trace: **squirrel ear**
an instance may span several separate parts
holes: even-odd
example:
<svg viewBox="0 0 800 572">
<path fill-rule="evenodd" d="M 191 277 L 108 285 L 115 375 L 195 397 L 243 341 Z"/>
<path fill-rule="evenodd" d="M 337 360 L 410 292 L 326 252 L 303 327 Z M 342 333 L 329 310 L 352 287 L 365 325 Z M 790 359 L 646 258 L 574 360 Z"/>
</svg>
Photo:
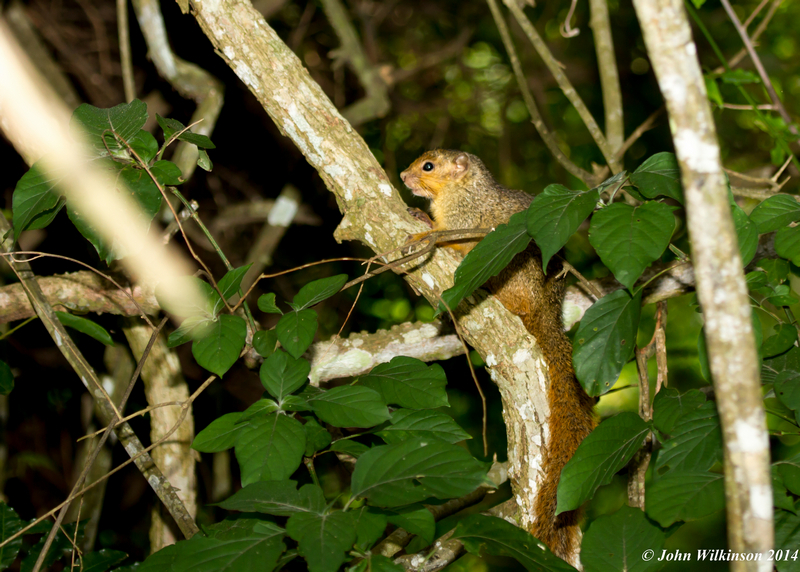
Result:
<svg viewBox="0 0 800 572">
<path fill-rule="evenodd" d="M 468 155 L 465 153 L 461 153 L 455 158 L 453 162 L 455 167 L 455 175 L 459 177 L 466 173 L 469 169 L 470 161 Z"/>
</svg>

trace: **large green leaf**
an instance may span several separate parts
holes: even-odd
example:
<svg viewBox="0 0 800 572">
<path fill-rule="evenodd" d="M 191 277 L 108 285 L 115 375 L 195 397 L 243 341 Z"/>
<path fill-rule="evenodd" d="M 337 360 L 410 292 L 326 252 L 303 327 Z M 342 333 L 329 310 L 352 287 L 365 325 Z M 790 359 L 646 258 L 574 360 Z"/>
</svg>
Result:
<svg viewBox="0 0 800 572">
<path fill-rule="evenodd" d="M 796 265 L 800 265 L 800 226 L 795 227 L 786 227 L 779 229 L 775 237 L 775 250 L 778 255 L 789 260 Z"/>
<path fill-rule="evenodd" d="M 13 535 L 23 528 L 23 523 L 14 510 L 4 502 L 0 502 L 0 542 L 4 542 Z M 5 570 L 16 558 L 22 545 L 23 539 L 21 535 L 14 540 L 0 547 L 0 569 Z"/>
<path fill-rule="evenodd" d="M 303 429 L 306 435 L 306 447 L 304 453 L 306 457 L 312 457 L 317 452 L 328 447 L 332 441 L 332 435 L 326 428 L 321 425 L 311 416 L 305 416 L 305 422 L 303 425 Z"/>
<path fill-rule="evenodd" d="M 658 522 L 662 527 L 666 528 L 679 521 L 690 521 L 702 518 L 724 508 L 725 504 L 723 475 L 709 472 L 669 472 L 648 486 L 646 492 L 646 504 L 648 516 Z"/>
<path fill-rule="evenodd" d="M 87 104 L 82 104 L 74 111 L 71 121 L 71 126 L 79 128 L 83 133 L 92 150 L 93 155 L 103 157 L 110 155 L 122 157 L 128 157 L 127 147 L 120 140 L 128 142 L 132 141 L 146 122 L 148 117 L 146 104 L 139 100 L 133 100 L 132 102 L 120 104 L 111 108 L 103 109 Z"/>
<path fill-rule="evenodd" d="M 404 356 L 397 356 L 387 363 L 380 364 L 372 369 L 370 373 L 360 379 L 360 383 L 379 392 L 386 404 L 393 404 L 414 409 L 432 409 L 449 405 L 445 387 L 447 382 L 444 370 L 437 364 L 428 365 L 420 360 Z"/>
<path fill-rule="evenodd" d="M 584 535 L 581 547 L 581 561 L 584 566 L 584 572 L 606 572 L 614 570 L 623 570 L 627 572 L 643 572 L 660 569 L 664 563 L 658 560 L 666 537 L 666 533 L 648 521 L 644 513 L 638 509 L 623 505 L 616 513 L 599 517 L 589 528 Z M 650 558 L 642 557 L 649 554 Z"/>
<path fill-rule="evenodd" d="M 160 160 L 153 164 L 150 171 L 161 186 L 174 185 L 179 185 L 184 183 L 182 172 L 178 166 L 170 161 L 164 160 Z"/>
<path fill-rule="evenodd" d="M 158 151 L 158 144 L 154 136 L 145 130 L 139 130 L 135 136 L 128 140 L 129 145 L 136 154 L 144 163 L 149 165 L 154 158 L 155 158 Z"/>
<path fill-rule="evenodd" d="M 108 331 L 98 324 L 84 317 L 71 314 L 66 312 L 56 311 L 56 315 L 59 321 L 64 325 L 88 335 L 107 346 L 113 347 L 114 343 Z"/>
<path fill-rule="evenodd" d="M 796 572 L 800 571 L 800 560 L 793 559 L 793 555 L 797 552 L 800 541 L 800 516 L 784 510 L 775 510 L 774 518 L 775 536 L 775 548 L 783 551 L 784 556 L 788 553 L 788 558 L 782 559 L 776 559 L 775 566 L 779 572 Z"/>
<path fill-rule="evenodd" d="M 561 185 L 551 184 L 546 187 L 543 192 L 536 196 L 527 212 L 527 228 L 529 234 L 540 248 L 542 255 L 542 266 L 546 270 L 550 258 L 564 246 L 569 238 L 593 211 L 599 199 L 599 191 L 594 189 L 584 192 L 572 191 Z"/>
<path fill-rule="evenodd" d="M 795 325 L 783 323 L 778 326 L 774 334 L 767 338 L 762 345 L 762 357 L 769 358 L 778 355 L 790 349 L 798 339 L 798 333 Z"/>
<path fill-rule="evenodd" d="M 424 438 L 435 438 L 450 443 L 456 443 L 472 437 L 460 427 L 449 415 L 436 411 L 415 411 L 401 408 L 393 413 L 391 419 L 391 425 L 376 433 L 388 443 L 396 443 L 413 437 Z"/>
<path fill-rule="evenodd" d="M 742 263 L 745 266 L 750 263 L 756 252 L 758 245 L 758 231 L 756 226 L 742 209 L 734 204 L 732 207 L 732 216 L 736 230 Z"/>
<path fill-rule="evenodd" d="M 309 405 L 320 419 L 337 427 L 350 427 L 369 428 L 388 420 L 390 416 L 388 409 L 378 392 L 370 388 L 359 386 L 341 386 L 327 390 L 316 397 L 308 400 Z"/>
<path fill-rule="evenodd" d="M 667 152 L 662 152 L 651 156 L 630 175 L 631 182 L 636 185 L 642 195 L 648 198 L 653 199 L 659 196 L 664 196 L 672 198 L 683 204 L 683 197 L 680 176 L 680 170 L 675 155 Z"/>
<path fill-rule="evenodd" d="M 128 556 L 125 552 L 115 550 L 103 549 L 101 550 L 88 553 L 83 556 L 82 567 L 81 572 L 106 572 L 112 566 L 122 561 Z"/>
<path fill-rule="evenodd" d="M 432 512 L 419 503 L 394 509 L 381 509 L 374 507 L 369 507 L 370 511 L 378 512 L 386 517 L 388 522 L 402 528 L 408 532 L 419 536 L 428 543 L 434 542 L 436 525 Z"/>
<path fill-rule="evenodd" d="M 706 397 L 702 392 L 696 389 L 692 389 L 681 395 L 678 390 L 674 388 L 663 388 L 656 396 L 653 403 L 653 422 L 655 427 L 662 432 L 666 434 L 671 434 L 677 421 L 685 414 L 698 408 L 706 402 Z"/>
<path fill-rule="evenodd" d="M 283 315 L 276 326 L 276 332 L 279 340 L 284 349 L 297 359 L 306 351 L 313 341 L 317 328 L 317 315 L 315 311 L 310 309 L 305 309 L 297 312 L 292 311 Z"/>
<path fill-rule="evenodd" d="M 51 175 L 40 168 L 40 163 L 36 162 L 19 180 L 12 195 L 12 203 L 14 234 L 15 240 L 23 230 L 43 228 L 49 225 L 64 204 L 60 194 L 54 188 L 61 179 Z"/>
<path fill-rule="evenodd" d="M 273 523 L 261 520 L 244 519 L 228 520 L 206 527 L 209 537 L 198 533 L 188 540 L 180 541 L 153 554 L 138 568 L 136 572 L 237 572 L 255 570 L 262 572 L 271 572 L 276 569 L 278 559 L 286 548 L 283 539 L 285 531 Z"/>
<path fill-rule="evenodd" d="M 292 357 L 282 350 L 277 350 L 262 363 L 259 374 L 263 386 L 273 396 L 280 401 L 304 385 L 307 380 L 310 369 L 309 361 Z"/>
<path fill-rule="evenodd" d="M 444 292 L 442 298 L 447 307 L 453 311 L 463 298 L 471 294 L 489 279 L 497 274 L 508 265 L 515 255 L 525 250 L 531 239 L 527 231 L 527 210 L 513 215 L 507 224 L 499 225 L 476 245 L 467 255 L 456 270 L 454 278 L 454 286 Z M 445 312 L 445 308 L 440 302 L 437 313 Z"/>
<path fill-rule="evenodd" d="M 617 279 L 630 290 L 646 268 L 654 261 L 660 257 L 668 245 L 675 226 L 674 207 L 655 201 L 650 201 L 636 207 L 623 203 L 615 203 L 597 212 L 593 217 L 589 232 L 589 240 L 602 260 L 611 270 Z"/>
<path fill-rule="evenodd" d="M 800 409 L 800 373 L 791 370 L 781 372 L 776 376 L 773 387 L 777 398 L 788 408 L 794 410 Z"/>
<path fill-rule="evenodd" d="M 224 509 L 246 512 L 254 511 L 279 516 L 288 516 L 298 512 L 310 512 L 321 515 L 325 510 L 326 502 L 321 489 L 317 485 L 307 484 L 297 490 L 297 482 L 288 480 L 279 481 L 260 481 L 247 485 L 226 500 L 217 504 Z"/>
<path fill-rule="evenodd" d="M 155 296 L 161 308 L 168 312 L 184 318 L 197 317 L 212 319 L 216 316 L 217 309 L 223 304 L 219 294 L 206 282 L 194 276 L 182 276 L 172 280 L 160 282 L 155 289 Z M 196 296 L 174 297 L 167 296 L 167 289 L 177 292 L 185 293 L 195 292 Z"/>
<path fill-rule="evenodd" d="M 641 309 L 641 289 L 633 296 L 623 290 L 618 290 L 598 300 L 584 314 L 574 338 L 573 359 L 577 378 L 590 396 L 598 396 L 607 392 L 616 383 L 622 368 L 633 356 Z"/>
<path fill-rule="evenodd" d="M 254 417 L 241 425 L 241 430 L 236 434 L 235 451 L 236 457 L 241 469 L 241 479 L 244 486 L 260 480 L 281 480 L 288 479 L 300 465 L 305 448 L 306 440 L 302 425 L 296 420 L 280 413 L 274 413 Z"/>
<path fill-rule="evenodd" d="M 794 347 L 787 352 L 769 359 L 764 360 L 761 371 L 762 383 L 774 383 L 778 374 L 784 371 L 791 371 L 800 374 L 800 348 Z"/>
<path fill-rule="evenodd" d="M 635 453 L 642 447 L 644 438 L 650 430 L 650 425 L 634 413 L 624 412 L 603 421 L 597 428 L 584 439 L 573 456 L 563 468 L 558 486 L 556 514 L 578 508 L 593 495 L 597 488 L 610 482 L 613 476 L 628 463 Z"/>
<path fill-rule="evenodd" d="M 418 502 L 430 497 L 443 498 L 456 498 L 471 492 L 480 485 L 486 483 L 486 468 L 461 447 L 436 440 L 413 438 L 399 443 L 374 447 L 359 456 L 351 481 L 351 494 L 355 497 L 367 497 L 373 505 L 392 507 Z"/>
<path fill-rule="evenodd" d="M 236 439 L 236 435 L 242 427 L 237 424 L 243 414 L 240 412 L 232 412 L 224 415 L 218 418 L 211 423 L 196 436 L 192 444 L 192 448 L 201 452 L 210 453 L 223 451 L 234 447 Z"/>
<path fill-rule="evenodd" d="M 460 521 L 451 538 L 461 540 L 467 550 L 471 553 L 479 555 L 483 552 L 490 555 L 510 557 L 515 559 L 530 572 L 574 572 L 575 568 L 553 554 L 540 542 L 524 530 L 498 517 L 474 514 Z"/>
<path fill-rule="evenodd" d="M 800 204 L 794 196 L 786 195 L 776 195 L 766 199 L 762 202 L 751 212 L 750 217 L 751 221 L 757 225 L 760 234 L 774 231 L 789 225 L 790 223 L 800 221 Z"/>
<path fill-rule="evenodd" d="M 310 572 L 336 572 L 346 558 L 346 551 L 356 542 L 356 521 L 352 512 L 335 511 L 327 514 L 317 514 L 305 512 L 295 513 L 288 519 L 286 532 L 299 543 L 299 552 L 306 560 Z"/>
<path fill-rule="evenodd" d="M 344 274 L 334 276 L 314 281 L 304 285 L 294 298 L 290 306 L 297 311 L 310 307 L 336 294 L 348 280 L 348 276 Z"/>
<path fill-rule="evenodd" d="M 231 270 L 225 274 L 225 275 L 217 284 L 219 290 L 222 294 L 222 297 L 227 300 L 239 291 L 242 280 L 253 263 Z"/>
<path fill-rule="evenodd" d="M 705 403 L 699 407 L 684 413 L 674 426 L 671 433 L 672 438 L 663 443 L 663 447 L 657 459 L 655 468 L 662 473 L 661 468 L 668 467 L 668 471 L 694 472 L 706 471 L 721 458 L 722 450 L 722 436 L 717 412 L 714 403 Z"/>
<path fill-rule="evenodd" d="M 239 316 L 222 314 L 204 331 L 202 337 L 196 338 L 192 344 L 192 353 L 199 365 L 221 377 L 237 360 L 246 340 L 247 327 L 244 319 Z"/>
</svg>

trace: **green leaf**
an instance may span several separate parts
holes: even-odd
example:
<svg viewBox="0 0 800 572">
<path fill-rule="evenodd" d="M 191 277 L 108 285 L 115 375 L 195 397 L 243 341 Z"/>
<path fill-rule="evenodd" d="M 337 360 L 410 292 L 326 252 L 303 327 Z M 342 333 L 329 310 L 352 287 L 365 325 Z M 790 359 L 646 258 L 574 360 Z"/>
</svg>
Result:
<svg viewBox="0 0 800 572">
<path fill-rule="evenodd" d="M 758 75 L 752 71 L 740 69 L 728 70 L 720 76 L 723 82 L 729 84 L 738 85 L 756 83 L 760 83 L 760 79 Z"/>
<path fill-rule="evenodd" d="M 640 509 L 624 506 L 614 514 L 601 516 L 589 527 L 584 536 L 581 547 L 581 561 L 584 566 L 584 572 L 606 572 L 612 570 L 624 570 L 628 572 L 642 572 L 660 569 L 664 563 L 658 560 L 664 544 L 666 533 L 648 521 L 645 515 Z M 645 561 L 643 554 L 652 551 L 657 557 Z"/>
<path fill-rule="evenodd" d="M 476 245 L 467 255 L 456 270 L 454 280 L 454 286 L 442 293 L 442 298 L 447 308 L 454 310 L 463 298 L 471 294 L 490 278 L 496 275 L 508 265 L 513 258 L 527 247 L 531 239 L 527 231 L 527 211 L 523 211 L 513 215 L 507 224 L 499 225 Z M 437 313 L 445 312 L 445 306 L 440 302 Z"/>
<path fill-rule="evenodd" d="M 498 517 L 474 514 L 459 522 L 451 538 L 461 540 L 468 552 L 478 555 L 482 552 L 495 556 L 502 556 L 514 558 L 530 572 L 574 572 L 575 568 L 553 554 L 540 542 L 524 530 Z"/>
<path fill-rule="evenodd" d="M 14 376 L 8 364 L 4 361 L 0 360 L 0 394 L 7 395 L 14 389 Z"/>
<path fill-rule="evenodd" d="M 758 267 L 765 271 L 769 280 L 775 283 L 780 283 L 784 281 L 788 278 L 790 271 L 789 263 L 785 260 L 776 258 L 774 259 L 763 259 L 758 261 Z"/>
<path fill-rule="evenodd" d="M 685 414 L 698 408 L 706 402 L 706 397 L 702 392 L 696 389 L 692 389 L 681 395 L 676 388 L 663 388 L 656 396 L 653 403 L 653 424 L 660 431 L 666 434 L 671 434 L 677 421 Z"/>
<path fill-rule="evenodd" d="M 527 230 L 541 250 L 542 256 L 542 267 L 546 271 L 549 259 L 565 245 L 570 236 L 576 232 L 579 227 L 594 210 L 600 197 L 597 189 L 584 192 L 572 191 L 561 185 L 552 184 L 547 186 L 543 192 L 536 196 L 527 211 Z"/>
<path fill-rule="evenodd" d="M 317 485 L 307 484 L 297 490 L 297 482 L 289 480 L 279 481 L 260 481 L 247 485 L 226 500 L 216 504 L 223 509 L 250 512 L 254 511 L 279 516 L 289 516 L 298 512 L 309 512 L 321 515 L 325 511 L 326 502 L 321 489 Z"/>
<path fill-rule="evenodd" d="M 700 9 L 701 8 L 704 3 L 705 5 L 706 0 L 690 0 L 693 2 L 692 3 L 696 9 Z"/>
<path fill-rule="evenodd" d="M 663 254 L 668 245 L 675 226 L 675 220 L 672 212 L 674 208 L 659 202 L 651 201 L 636 207 L 623 203 L 615 203 L 599 211 L 593 217 L 589 232 L 589 240 L 601 259 L 612 271 L 617 279 L 630 290 L 646 268 Z"/>
<path fill-rule="evenodd" d="M 156 162 L 150 169 L 151 172 L 162 186 L 173 185 L 179 185 L 185 182 L 181 171 L 179 167 L 170 161 L 166 160 L 162 160 Z"/>
<path fill-rule="evenodd" d="M 202 338 L 195 339 L 192 345 L 192 353 L 199 365 L 221 377 L 237 360 L 245 344 L 247 331 L 245 319 L 235 315 L 223 314 L 218 317 L 203 334 Z"/>
<path fill-rule="evenodd" d="M 197 165 L 204 170 L 208 172 L 212 172 L 213 166 L 212 161 L 211 161 L 207 152 L 203 149 L 198 149 L 198 154 Z"/>
<path fill-rule="evenodd" d="M 111 155 L 119 157 L 128 157 L 127 147 L 118 141 L 131 142 L 145 124 L 148 117 L 146 104 L 139 100 L 134 100 L 129 103 L 125 103 L 106 109 L 98 108 L 88 104 L 82 104 L 74 111 L 71 120 L 71 127 L 76 127 L 82 131 L 88 144 L 92 149 L 93 155 L 103 157 Z"/>
<path fill-rule="evenodd" d="M 55 311 L 56 315 L 59 321 L 65 326 L 76 330 L 88 335 L 107 346 L 113 347 L 114 343 L 109 333 L 105 328 L 86 318 L 59 311 Z"/>
<path fill-rule="evenodd" d="M 695 472 L 708 470 L 715 462 L 721 458 L 722 450 L 722 438 L 718 415 L 714 403 L 706 403 L 695 409 L 687 412 L 676 422 L 671 434 L 672 438 L 663 443 L 663 447 L 657 459 L 655 469 L 659 470 L 665 467 L 670 471 Z"/>
<path fill-rule="evenodd" d="M 165 140 L 169 140 L 175 134 L 183 131 L 178 137 L 178 140 L 184 141 L 195 145 L 201 149 L 213 149 L 216 147 L 207 136 L 193 133 L 188 130 L 184 131 L 185 128 L 183 124 L 175 119 L 162 117 L 156 113 L 156 118 L 164 133 Z"/>
<path fill-rule="evenodd" d="M 721 107 L 725 104 L 724 103 L 719 87 L 714 78 L 707 75 L 704 75 L 705 84 L 707 93 L 709 100 Z M 697 4 L 697 1 L 694 2 Z"/>
<path fill-rule="evenodd" d="M 356 532 L 357 536 L 356 545 L 356 549 L 364 551 L 369 550 L 383 535 L 388 522 L 386 516 L 379 512 L 372 510 L 366 506 L 362 506 L 356 513 Z"/>
<path fill-rule="evenodd" d="M 273 523 L 255 519 L 240 518 L 236 520 L 227 520 L 205 527 L 210 535 L 197 534 L 188 540 L 180 541 L 153 554 L 138 568 L 136 572 L 235 572 L 255 570 L 262 572 L 271 572 L 276 569 L 279 556 L 287 549 L 282 539 L 286 531 Z"/>
<path fill-rule="evenodd" d="M 280 401 L 286 396 L 291 394 L 304 385 L 307 380 L 311 365 L 306 360 L 293 358 L 281 350 L 277 350 L 263 362 L 259 373 L 262 384 L 268 392 Z"/>
<path fill-rule="evenodd" d="M 778 230 L 775 239 L 775 250 L 778 255 L 789 260 L 796 265 L 800 265 L 800 226 L 795 227 L 785 227 Z"/>
<path fill-rule="evenodd" d="M 0 542 L 4 542 L 13 535 L 23 528 L 23 523 L 14 510 L 4 502 L 0 502 Z M 1 547 L 0 548 L 0 569 L 4 570 L 12 564 L 16 558 L 19 552 L 23 542 L 23 537 L 21 536 Z"/>
<path fill-rule="evenodd" d="M 299 358 L 306 351 L 313 341 L 317 328 L 317 313 L 313 310 L 305 309 L 297 312 L 289 312 L 281 317 L 276 326 L 276 331 L 278 339 L 283 347 L 287 351 L 294 357 Z"/>
<path fill-rule="evenodd" d="M 579 507 L 594 494 L 598 487 L 610 483 L 613 476 L 630 461 L 633 456 L 642 446 L 644 438 L 651 429 L 649 424 L 633 413 L 623 412 L 605 420 L 581 442 L 576 452 L 563 468 L 558 486 L 556 515 Z"/>
<path fill-rule="evenodd" d="M 330 448 L 331 451 L 339 452 L 347 454 L 359 459 L 362 454 L 370 449 L 368 446 L 351 439 L 340 439 L 340 440 L 333 442 Z"/>
<path fill-rule="evenodd" d="M 369 510 L 379 512 L 387 517 L 388 522 L 398 527 L 402 528 L 408 532 L 419 536 L 427 543 L 432 543 L 435 537 L 436 524 L 433 516 L 430 510 L 419 504 L 414 504 L 403 507 L 399 507 L 395 509 L 381 509 L 374 507 L 370 507 Z"/>
<path fill-rule="evenodd" d="M 391 419 L 391 425 L 376 433 L 387 443 L 396 443 L 411 438 L 419 438 L 423 439 L 434 438 L 450 443 L 457 443 L 472 437 L 460 427 L 449 415 L 436 411 L 415 411 L 401 408 L 393 413 Z"/>
<path fill-rule="evenodd" d="M 218 418 L 211 423 L 196 436 L 192 444 L 192 448 L 200 452 L 211 453 L 223 451 L 234 447 L 237 433 L 242 428 L 236 425 L 243 413 L 239 412 L 232 412 L 224 415 Z"/>
<path fill-rule="evenodd" d="M 759 234 L 775 231 L 790 224 L 790 223 L 800 221 L 800 204 L 794 196 L 786 195 L 776 195 L 768 198 L 755 207 L 751 213 L 749 218 L 757 225 Z"/>
<path fill-rule="evenodd" d="M 222 297 L 226 300 L 230 299 L 235 294 L 239 291 L 242 280 L 253 263 L 234 269 L 226 273 L 224 277 L 217 283 L 218 289 L 222 293 Z"/>
<path fill-rule="evenodd" d="M 149 164 L 155 157 L 158 151 L 158 144 L 154 136 L 144 129 L 138 131 L 134 137 L 128 141 L 131 148 L 145 164 Z"/>
<path fill-rule="evenodd" d="M 306 447 L 304 453 L 306 457 L 311 457 L 317 452 L 324 449 L 330 445 L 332 441 L 332 435 L 312 417 L 305 417 L 305 424 L 303 424 L 303 429 L 306 435 Z"/>
<path fill-rule="evenodd" d="M 280 405 L 271 399 L 262 398 L 252 404 L 242 413 L 240 419 L 235 423 L 238 425 L 246 422 L 254 418 L 273 413 L 281 410 Z"/>
<path fill-rule="evenodd" d="M 649 485 L 646 492 L 646 504 L 648 516 L 658 522 L 665 529 L 678 521 L 690 521 L 702 518 L 724 508 L 725 504 L 723 475 L 705 472 L 670 472 Z"/>
<path fill-rule="evenodd" d="M 212 319 L 202 316 L 191 316 L 184 319 L 180 326 L 169 335 L 167 343 L 168 347 L 176 347 L 194 339 L 201 339 L 206 335 L 208 328 L 213 327 L 214 322 Z"/>
<path fill-rule="evenodd" d="M 277 340 L 277 332 L 273 329 L 269 330 L 260 330 L 254 334 L 252 344 L 256 352 L 263 357 L 268 358 L 276 350 Z"/>
<path fill-rule="evenodd" d="M 743 267 L 749 264 L 756 252 L 758 245 L 758 232 L 756 226 L 742 209 L 736 205 L 732 205 L 732 215 L 737 235 Z"/>
<path fill-rule="evenodd" d="M 288 519 L 286 531 L 291 537 L 298 542 L 300 554 L 305 558 L 310 572 L 336 572 L 346 558 L 346 552 L 356 542 L 356 524 L 353 514 L 349 512 L 336 511 L 329 514 L 295 513 Z"/>
<path fill-rule="evenodd" d="M 294 298 L 290 306 L 298 312 L 315 305 L 339 292 L 344 285 L 348 280 L 348 276 L 344 274 L 334 276 L 322 279 L 311 282 L 303 286 Z"/>
<path fill-rule="evenodd" d="M 777 509 L 774 515 L 775 539 L 775 548 L 794 555 L 800 542 L 800 517 L 788 511 Z M 776 560 L 774 564 L 779 572 L 798 572 L 798 561 L 793 559 L 787 560 Z"/>
<path fill-rule="evenodd" d="M 790 409 L 795 410 L 800 409 L 800 373 L 789 370 L 780 372 L 775 379 L 773 387 L 776 395 L 780 402 Z"/>
<path fill-rule="evenodd" d="M 764 360 L 761 372 L 762 383 L 774 383 L 778 374 L 784 371 L 792 371 L 800 374 L 800 348 L 794 347 L 785 353 L 769 359 Z"/>
<path fill-rule="evenodd" d="M 235 451 L 236 457 L 241 469 L 241 479 L 244 486 L 260 480 L 281 480 L 288 479 L 300 465 L 306 444 L 305 433 L 301 424 L 296 420 L 280 413 L 255 417 L 240 425 L 240 429 L 236 436 Z"/>
<path fill-rule="evenodd" d="M 328 390 L 308 402 L 312 409 L 320 419 L 337 427 L 347 427 L 370 428 L 391 418 L 389 412 L 379 393 L 372 389 L 360 386 L 340 386 Z"/>
<path fill-rule="evenodd" d="M 14 240 L 18 238 L 23 230 L 45 228 L 53 220 L 64 204 L 60 193 L 54 189 L 62 177 L 54 177 L 42 170 L 38 161 L 18 180 L 12 196 L 12 220 L 14 228 Z"/>
<path fill-rule="evenodd" d="M 276 306 L 275 301 L 276 295 L 273 293 L 268 293 L 260 296 L 257 302 L 258 308 L 263 312 L 268 313 L 272 313 L 283 314 L 283 312 Z"/>
<path fill-rule="evenodd" d="M 625 290 L 618 290 L 598 300 L 587 310 L 575 334 L 573 354 L 576 375 L 581 384 L 590 396 L 598 396 L 607 392 L 616 383 L 622 368 L 632 357 L 636 340 L 641 307 L 641 289 L 632 298 Z"/>
<path fill-rule="evenodd" d="M 405 569 L 400 565 L 395 563 L 384 555 L 368 553 L 366 557 L 355 566 L 347 569 L 347 572 L 405 572 Z"/>
<path fill-rule="evenodd" d="M 793 347 L 798 338 L 797 328 L 791 324 L 780 324 L 773 335 L 765 340 L 762 346 L 762 356 L 765 358 L 773 357 L 786 351 Z"/>
<path fill-rule="evenodd" d="M 129 556 L 124 552 L 115 550 L 104 549 L 84 554 L 83 559 L 81 572 L 105 572 L 112 566 L 122 561 Z"/>
<path fill-rule="evenodd" d="M 382 397 L 384 402 L 414 409 L 430 409 L 449 406 L 448 400 L 445 388 L 447 382 L 444 370 L 437 364 L 428 365 L 418 359 L 402 356 L 397 356 L 387 363 L 380 364 L 372 369 L 370 373 L 360 379 L 361 384 L 378 392 Z"/>
<path fill-rule="evenodd" d="M 436 440 L 413 438 L 399 443 L 374 447 L 359 456 L 351 481 L 351 493 L 354 498 L 365 497 L 374 505 L 391 507 L 409 504 L 433 497 L 442 499 L 459 497 L 471 492 L 486 481 L 486 468 L 463 448 Z"/>
<path fill-rule="evenodd" d="M 680 177 L 680 170 L 675 155 L 667 152 L 662 152 L 651 156 L 630 175 L 630 180 L 646 198 L 654 199 L 659 196 L 664 196 L 672 198 L 682 204 L 684 202 Z"/>
</svg>

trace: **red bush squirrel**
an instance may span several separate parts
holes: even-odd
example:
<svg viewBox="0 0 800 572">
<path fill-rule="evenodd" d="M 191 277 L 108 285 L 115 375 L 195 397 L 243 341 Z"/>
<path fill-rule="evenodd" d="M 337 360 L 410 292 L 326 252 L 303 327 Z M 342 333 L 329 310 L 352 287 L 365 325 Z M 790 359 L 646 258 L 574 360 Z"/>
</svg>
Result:
<svg viewBox="0 0 800 572">
<path fill-rule="evenodd" d="M 576 378 L 572 365 L 572 346 L 563 329 L 562 306 L 565 281 L 560 260 L 553 258 L 549 263 L 549 273 L 542 270 L 540 249 L 532 241 L 527 249 L 515 257 L 507 268 L 487 283 L 489 289 L 507 309 L 521 318 L 526 328 L 536 339 L 541 349 L 549 371 L 548 401 L 550 410 L 548 442 L 544 446 L 543 465 L 544 476 L 535 503 L 535 521 L 529 531 L 563 559 L 571 560 L 577 547 L 579 510 L 566 512 L 556 516 L 557 488 L 562 468 L 574 454 L 579 444 L 595 427 L 594 400 L 585 393 Z M 508 189 L 498 184 L 479 158 L 467 153 L 451 150 L 435 150 L 424 153 L 401 174 L 402 180 L 414 194 L 430 199 L 434 230 L 492 228 L 508 221 L 511 215 L 528 208 L 534 198 L 525 192 Z M 465 254 L 477 244 L 476 240 L 442 243 Z M 411 238 L 420 238 L 429 233 L 423 233 Z"/>
</svg>

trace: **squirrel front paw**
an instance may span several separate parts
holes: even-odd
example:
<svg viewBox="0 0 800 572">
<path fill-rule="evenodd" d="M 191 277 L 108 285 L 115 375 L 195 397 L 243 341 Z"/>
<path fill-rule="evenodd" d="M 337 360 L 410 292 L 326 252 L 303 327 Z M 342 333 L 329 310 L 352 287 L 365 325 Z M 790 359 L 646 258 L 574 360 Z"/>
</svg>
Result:
<svg viewBox="0 0 800 572">
<path fill-rule="evenodd" d="M 433 229 L 433 222 L 430 218 L 427 213 L 417 208 L 412 208 L 407 209 L 408 214 L 425 224 L 430 228 Z"/>
</svg>

